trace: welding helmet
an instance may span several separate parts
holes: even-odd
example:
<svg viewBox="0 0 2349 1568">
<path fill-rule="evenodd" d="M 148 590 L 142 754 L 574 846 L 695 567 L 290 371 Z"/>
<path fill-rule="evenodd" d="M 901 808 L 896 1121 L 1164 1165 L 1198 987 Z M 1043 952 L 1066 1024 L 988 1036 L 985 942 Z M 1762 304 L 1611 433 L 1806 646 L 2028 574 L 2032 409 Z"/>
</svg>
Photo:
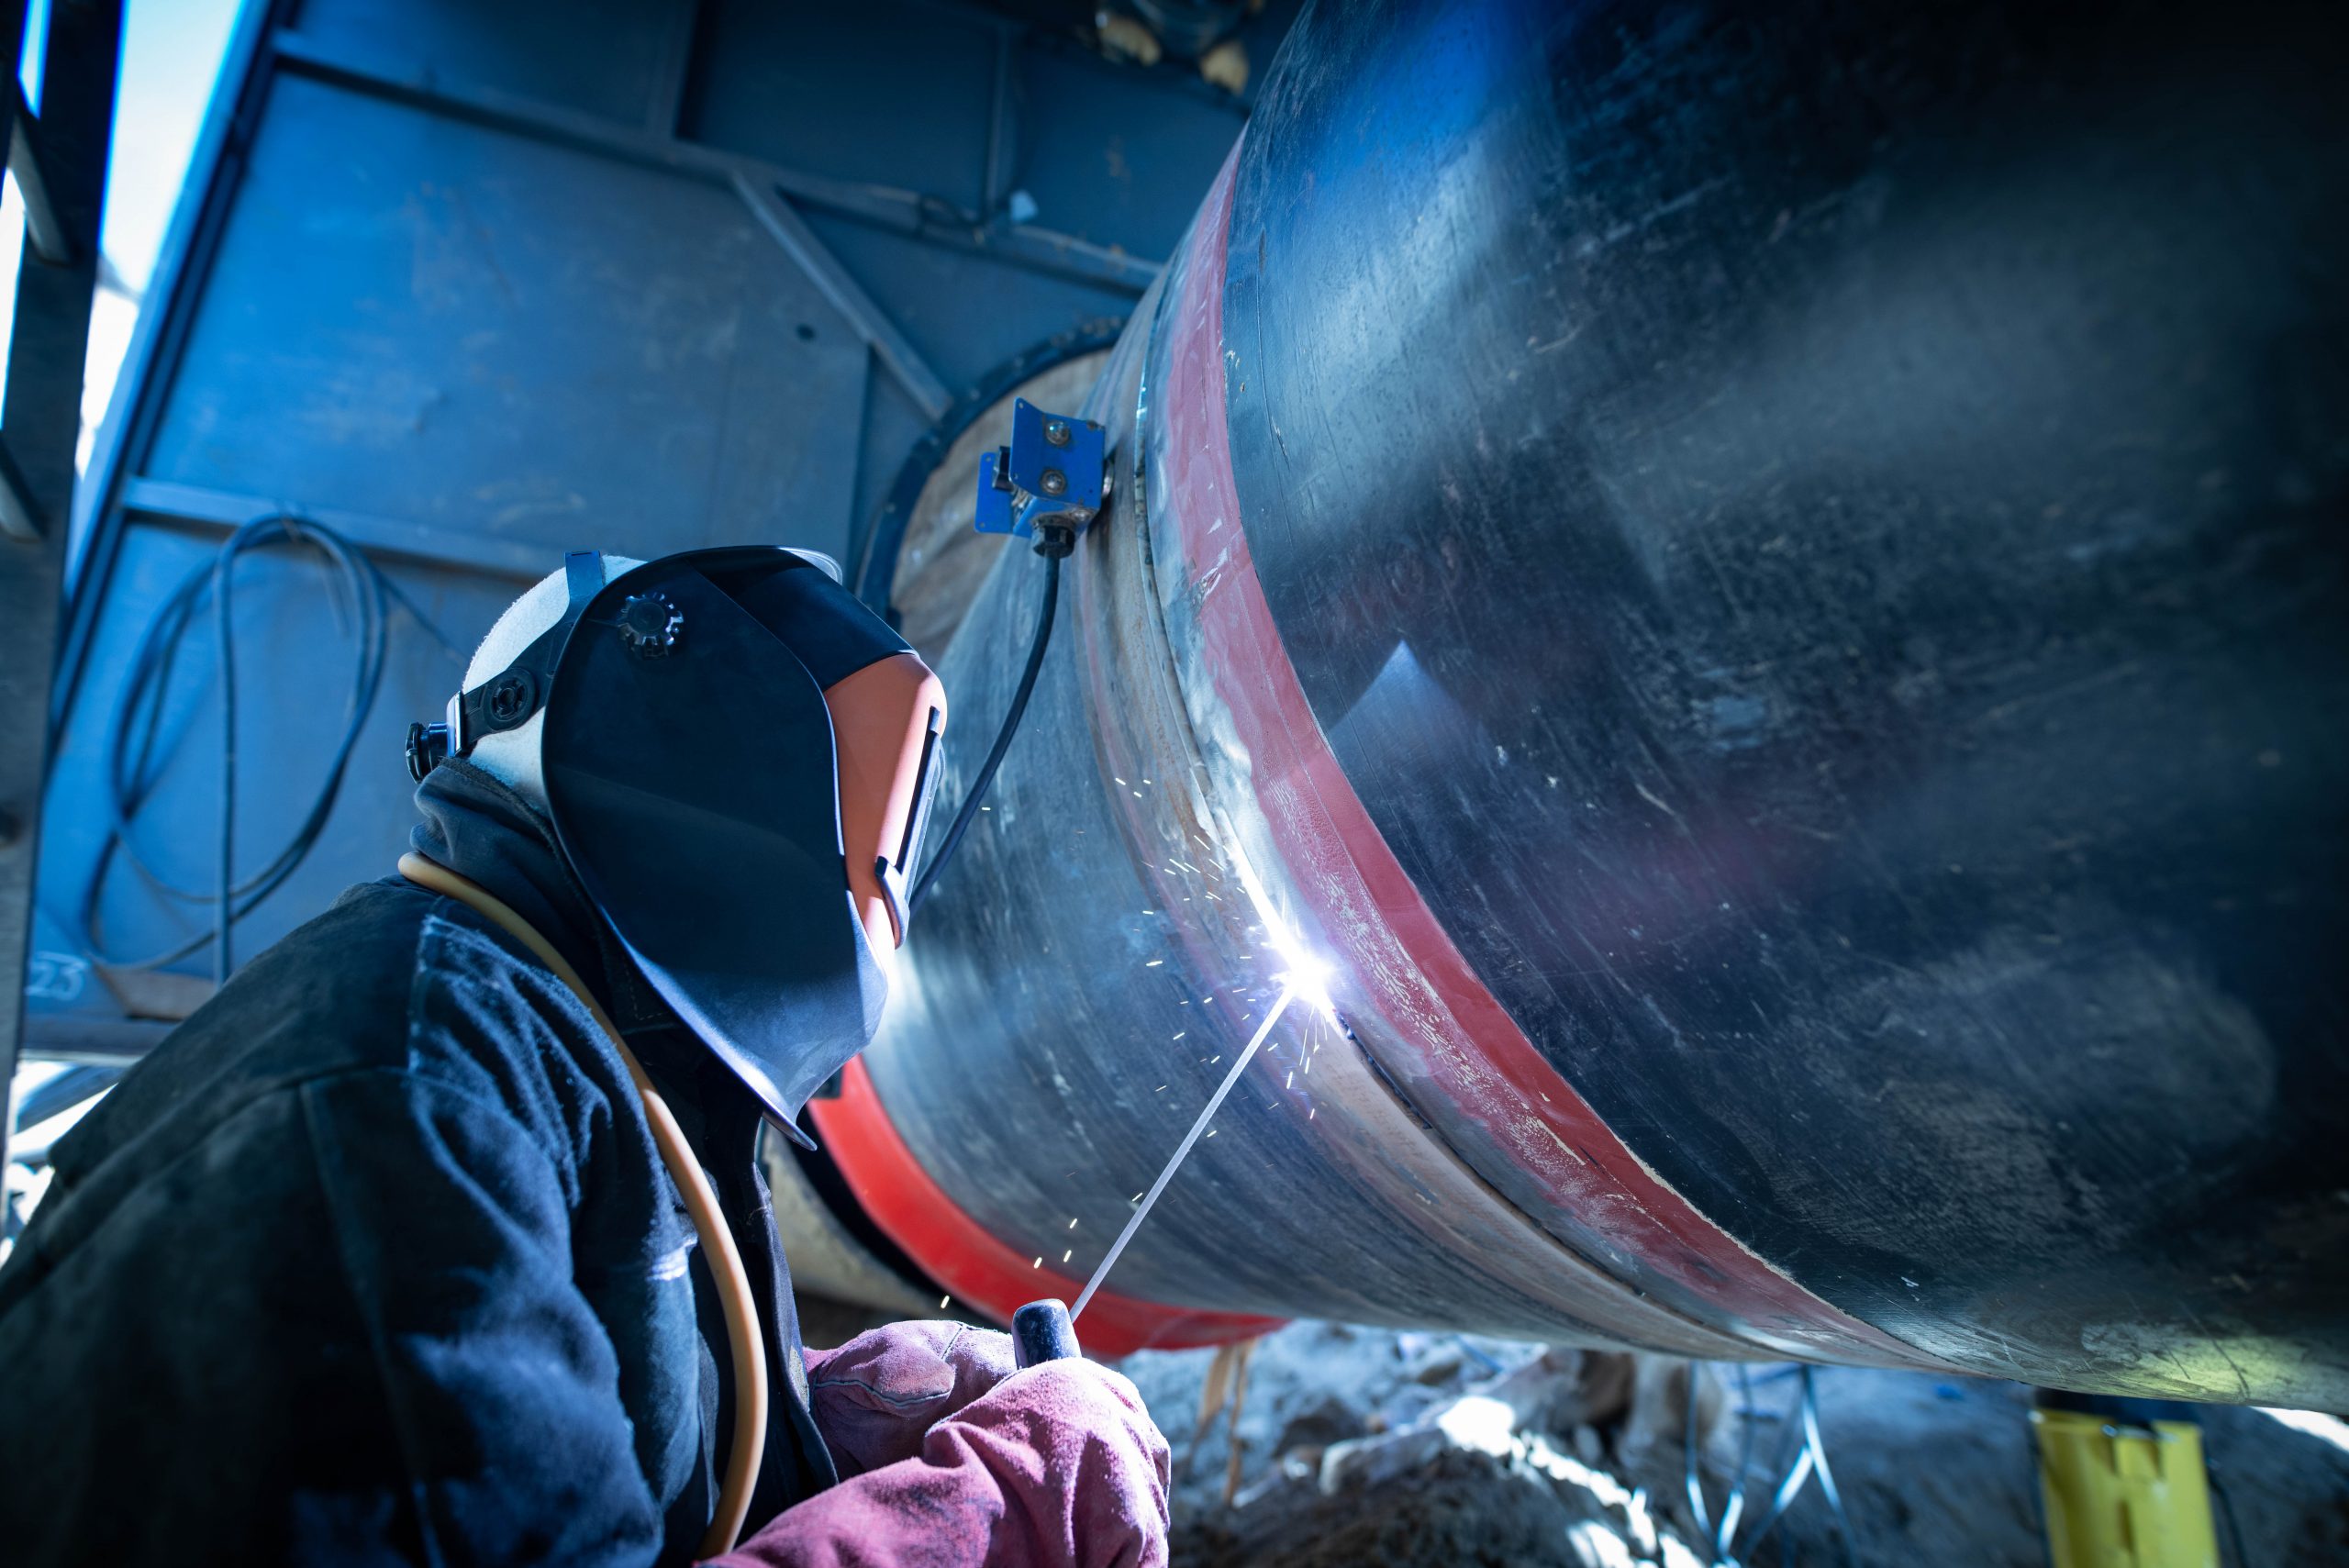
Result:
<svg viewBox="0 0 2349 1568">
<path fill-rule="evenodd" d="M 450 699 L 445 724 L 411 728 L 408 765 L 419 782 L 436 762 L 540 718 L 537 752 L 545 809 L 562 850 L 607 924 L 662 999 L 792 1133 L 805 1100 L 873 1038 L 907 924 L 906 893 L 929 815 L 946 709 L 941 685 L 907 644 L 807 556 L 773 546 L 686 551 L 613 573 L 594 551 L 566 559 L 567 600 L 556 620 L 502 668 Z"/>
</svg>

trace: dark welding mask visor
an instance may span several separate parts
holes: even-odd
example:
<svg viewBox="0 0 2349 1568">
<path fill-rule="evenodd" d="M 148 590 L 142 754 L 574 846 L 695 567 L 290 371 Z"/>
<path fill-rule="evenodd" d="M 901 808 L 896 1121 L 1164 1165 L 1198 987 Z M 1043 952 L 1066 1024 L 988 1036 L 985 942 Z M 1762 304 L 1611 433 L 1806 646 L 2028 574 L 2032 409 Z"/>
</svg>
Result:
<svg viewBox="0 0 2349 1568">
<path fill-rule="evenodd" d="M 804 1102 L 873 1038 L 888 990 L 845 879 L 833 730 L 824 688 L 908 647 L 817 567 L 779 548 L 699 551 L 649 562 L 619 575 L 580 606 L 547 682 L 541 754 L 550 816 L 563 849 L 614 932 L 666 1003 L 792 1132 Z"/>
</svg>

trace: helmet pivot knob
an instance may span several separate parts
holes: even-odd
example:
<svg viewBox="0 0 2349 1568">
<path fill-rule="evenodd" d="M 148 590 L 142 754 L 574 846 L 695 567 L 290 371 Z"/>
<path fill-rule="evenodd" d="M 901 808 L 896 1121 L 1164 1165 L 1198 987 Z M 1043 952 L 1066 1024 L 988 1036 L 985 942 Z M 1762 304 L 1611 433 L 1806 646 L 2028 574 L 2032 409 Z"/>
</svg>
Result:
<svg viewBox="0 0 2349 1568">
<path fill-rule="evenodd" d="M 662 657 L 674 650 L 682 629 L 684 616 L 666 595 L 656 592 L 631 595 L 623 602 L 616 620 L 619 632 L 629 650 L 641 658 Z"/>
</svg>

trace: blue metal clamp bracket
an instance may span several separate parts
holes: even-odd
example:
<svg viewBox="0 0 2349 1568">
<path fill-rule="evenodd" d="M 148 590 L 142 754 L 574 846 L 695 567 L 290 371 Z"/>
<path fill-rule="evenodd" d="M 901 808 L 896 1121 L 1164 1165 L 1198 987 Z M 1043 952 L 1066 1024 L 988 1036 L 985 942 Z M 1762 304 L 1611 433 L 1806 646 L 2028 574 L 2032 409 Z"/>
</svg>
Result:
<svg viewBox="0 0 2349 1568">
<path fill-rule="evenodd" d="M 1080 531 L 1094 519 L 1102 506 L 1107 478 L 1105 433 L 1099 423 L 1044 412 L 1021 398 L 1014 404 L 1011 444 L 981 456 L 975 523 L 976 531 L 1029 537 L 1041 525 Z"/>
</svg>

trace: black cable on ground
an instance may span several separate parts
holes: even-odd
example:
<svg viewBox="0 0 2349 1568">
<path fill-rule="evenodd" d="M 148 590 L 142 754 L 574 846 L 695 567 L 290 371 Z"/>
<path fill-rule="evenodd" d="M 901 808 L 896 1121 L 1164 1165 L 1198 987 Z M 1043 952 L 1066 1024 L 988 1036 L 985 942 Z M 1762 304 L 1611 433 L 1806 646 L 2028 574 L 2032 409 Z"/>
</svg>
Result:
<svg viewBox="0 0 2349 1568">
<path fill-rule="evenodd" d="M 388 611 L 397 606 L 429 631 L 453 658 L 464 653 L 365 555 L 331 529 L 302 517 L 277 514 L 239 526 L 210 561 L 188 573 L 161 608 L 140 639 L 109 729 L 105 771 L 110 828 L 93 865 L 80 910 L 83 942 L 96 963 L 120 969 L 157 969 L 213 947 L 215 981 L 224 980 L 232 963 L 230 929 L 284 884 L 319 839 L 381 686 L 388 649 Z M 282 848 L 259 870 L 239 882 L 233 872 L 236 740 L 235 637 L 230 588 L 237 559 L 246 550 L 277 545 L 302 547 L 320 556 L 329 570 L 329 593 L 340 589 L 356 611 L 355 653 L 342 729 L 312 803 Z M 206 589 L 213 593 L 217 675 L 222 693 L 223 743 L 216 874 L 208 887 L 184 887 L 161 874 L 133 841 L 133 825 L 161 782 L 170 746 L 163 720 L 172 673 Z M 177 902 L 214 906 L 214 926 L 167 950 L 131 960 L 107 954 L 101 932 L 100 905 L 106 879 L 118 854 L 157 895 Z"/>
<path fill-rule="evenodd" d="M 1049 548 L 1055 541 L 1046 540 L 1037 546 L 1045 562 L 1045 581 L 1042 603 L 1027 660 L 998 733 L 938 849 L 920 875 L 907 901 L 907 918 L 918 913 L 936 880 L 952 858 L 983 802 L 1020 722 L 1041 668 L 1054 625 L 1062 561 L 1068 548 Z"/>
</svg>

